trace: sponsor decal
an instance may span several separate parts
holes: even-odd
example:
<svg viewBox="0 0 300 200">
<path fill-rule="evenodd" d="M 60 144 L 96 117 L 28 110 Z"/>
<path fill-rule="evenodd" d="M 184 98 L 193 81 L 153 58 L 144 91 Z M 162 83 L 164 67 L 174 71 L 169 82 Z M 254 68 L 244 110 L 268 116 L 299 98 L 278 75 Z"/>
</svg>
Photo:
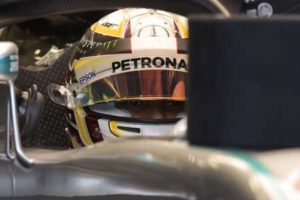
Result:
<svg viewBox="0 0 300 200">
<path fill-rule="evenodd" d="M 119 61 L 112 62 L 112 67 L 111 65 L 112 73 L 117 73 L 134 70 L 135 71 L 141 69 L 158 69 L 167 70 L 171 69 L 181 71 L 187 72 L 188 69 L 186 60 L 182 58 L 181 59 L 168 57 L 137 57 L 139 58 L 126 59 Z"/>
<path fill-rule="evenodd" d="M 78 81 L 82 86 L 103 78 L 118 74 L 136 71 L 151 70 L 166 70 L 184 72 L 188 72 L 188 58 L 186 54 L 177 54 L 175 53 L 165 54 L 165 51 L 156 51 L 155 54 L 157 55 L 147 55 L 143 54 L 137 55 L 133 58 L 131 53 L 127 54 L 117 54 L 93 56 L 89 57 L 82 58 L 79 60 L 75 60 L 73 64 L 74 68 L 74 72 L 76 76 Z"/>
<path fill-rule="evenodd" d="M 80 44 L 76 50 L 77 53 L 81 54 L 85 54 L 89 52 L 89 50 L 93 49 L 94 48 L 100 48 L 96 51 L 102 52 L 100 51 L 108 51 L 116 46 L 118 42 L 118 40 L 114 40 L 103 42 L 99 42 L 91 40 L 84 38 L 82 40 L 81 38 Z"/>
<path fill-rule="evenodd" d="M 18 59 L 19 61 L 18 55 L 14 54 L 15 55 L 10 55 L 10 62 L 11 60 L 10 67 L 10 72 L 17 72 L 18 70 Z"/>
<path fill-rule="evenodd" d="M 92 49 L 92 48 L 102 46 L 104 48 L 108 48 L 110 45 L 115 46 L 117 42 L 117 40 L 115 40 L 104 42 L 99 42 L 92 40 L 90 40 L 85 37 L 82 38 L 80 42 L 80 46 L 81 48 L 85 48 Z"/>
<path fill-rule="evenodd" d="M 102 26 L 107 27 L 109 28 L 118 26 L 118 24 L 107 22 L 105 22 L 101 24 Z"/>
<path fill-rule="evenodd" d="M 91 72 L 90 72 L 86 74 L 79 78 L 79 80 L 80 84 L 84 84 L 85 83 L 91 79 L 95 77 L 96 77 L 96 73 L 97 72 L 93 71 Z"/>
</svg>

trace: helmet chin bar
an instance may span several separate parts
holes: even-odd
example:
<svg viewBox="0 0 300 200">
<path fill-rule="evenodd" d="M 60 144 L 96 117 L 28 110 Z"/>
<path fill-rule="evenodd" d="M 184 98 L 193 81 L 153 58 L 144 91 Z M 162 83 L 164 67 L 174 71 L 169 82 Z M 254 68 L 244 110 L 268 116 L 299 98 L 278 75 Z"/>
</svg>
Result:
<svg viewBox="0 0 300 200">
<path fill-rule="evenodd" d="M 112 136 L 119 137 L 140 137 L 140 136 L 144 137 L 165 138 L 173 138 L 174 136 L 173 132 L 174 126 L 175 124 L 168 123 L 152 124 L 151 123 L 131 122 L 119 121 L 107 119 L 99 119 L 98 121 L 100 129 L 100 130 L 103 135 L 104 140 L 107 139 L 112 138 Z"/>
<path fill-rule="evenodd" d="M 123 117 L 110 115 L 96 112 L 87 107 L 84 108 L 86 113 L 96 119 L 97 119 L 99 127 L 104 139 L 109 139 L 117 137 L 152 137 L 180 139 L 184 137 L 181 135 L 175 134 L 174 129 L 175 124 L 180 120 L 179 118 L 173 119 L 140 119 L 128 117 Z"/>
<path fill-rule="evenodd" d="M 99 113 L 92 110 L 87 106 L 88 107 L 84 107 L 85 112 L 94 117 L 98 119 L 104 119 L 118 121 L 133 123 L 139 123 L 154 124 L 174 124 L 180 120 L 182 118 L 168 119 L 156 119 L 140 118 L 124 117 L 116 116 L 108 114 Z"/>
</svg>

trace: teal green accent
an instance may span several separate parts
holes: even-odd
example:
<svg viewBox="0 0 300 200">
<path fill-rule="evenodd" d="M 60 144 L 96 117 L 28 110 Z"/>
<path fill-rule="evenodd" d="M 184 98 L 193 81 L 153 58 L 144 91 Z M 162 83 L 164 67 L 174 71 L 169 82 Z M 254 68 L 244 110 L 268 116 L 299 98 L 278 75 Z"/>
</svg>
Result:
<svg viewBox="0 0 300 200">
<path fill-rule="evenodd" d="M 261 162 L 256 159 L 250 154 L 246 152 L 233 150 L 223 150 L 233 156 L 238 158 L 244 161 L 251 166 L 251 168 L 255 171 L 259 173 L 263 173 L 264 175 L 273 176 L 273 174 L 269 171 L 267 167 L 262 164 Z"/>
<path fill-rule="evenodd" d="M 287 190 L 283 187 L 278 179 L 267 167 L 248 152 L 246 151 L 227 148 L 215 148 L 207 146 L 201 146 L 201 148 L 210 150 L 215 151 L 219 151 L 236 158 L 241 160 L 245 162 L 249 167 L 251 169 L 256 173 L 261 175 L 265 177 L 273 188 L 272 192 L 276 192 L 276 200 L 287 200 Z"/>
<path fill-rule="evenodd" d="M 2 73 L 9 74 L 10 72 L 10 61 L 11 63 L 10 58 L 9 56 L 4 56 L 6 57 L 0 57 L 0 73 Z"/>
<path fill-rule="evenodd" d="M 223 149 L 223 152 L 226 153 L 230 154 L 230 155 L 240 159 L 244 161 L 256 172 L 265 176 L 269 181 L 272 185 L 274 189 L 273 191 L 278 193 L 277 194 L 278 199 L 285 200 L 287 199 L 284 190 L 278 181 L 278 180 L 274 175 L 273 173 L 269 171 L 269 169 L 258 160 L 250 154 L 248 152 L 235 150 L 227 149 Z"/>
<path fill-rule="evenodd" d="M 207 146 L 201 146 L 201 148 L 203 148 L 215 151 L 215 150 L 220 151 L 229 155 L 240 159 L 246 162 L 255 172 L 265 174 L 263 175 L 273 176 L 273 174 L 269 171 L 267 167 L 265 166 L 259 161 L 252 156 L 252 155 L 245 151 L 240 150 L 236 150 L 227 148 L 214 148 Z"/>
<path fill-rule="evenodd" d="M 1 74 L 10 75 L 15 75 L 18 73 L 15 71 L 12 72 L 11 69 L 11 63 L 15 61 L 16 60 L 11 60 L 11 56 L 10 58 L 11 55 L 7 55 L 9 56 L 4 56 L 0 57 L 0 72 Z"/>
</svg>

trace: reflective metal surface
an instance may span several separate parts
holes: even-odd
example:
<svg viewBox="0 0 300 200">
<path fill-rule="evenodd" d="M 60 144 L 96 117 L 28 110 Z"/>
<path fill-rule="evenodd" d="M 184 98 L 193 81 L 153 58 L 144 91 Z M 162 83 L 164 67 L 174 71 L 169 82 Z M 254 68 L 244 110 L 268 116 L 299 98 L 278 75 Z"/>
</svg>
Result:
<svg viewBox="0 0 300 200">
<path fill-rule="evenodd" d="M 20 134 L 19 124 L 18 117 L 17 109 L 16 96 L 14 83 L 11 79 L 8 83 L 10 92 L 10 99 L 11 111 L 12 121 L 11 119 L 12 124 L 12 128 L 14 133 L 13 135 L 13 139 L 15 147 L 16 155 L 23 164 L 30 165 L 32 162 L 32 160 L 27 157 L 23 152 L 21 143 Z M 10 127 L 9 125 L 8 127 Z"/>
<path fill-rule="evenodd" d="M 75 150 L 52 152 L 34 150 L 26 153 L 29 157 L 34 158 L 34 166 L 25 169 L 15 162 L 0 161 L 1 168 L 0 173 L 0 197 L 6 197 L 12 196 L 32 199 L 36 196 L 54 196 L 62 198 L 73 197 L 72 199 L 80 199 L 80 197 L 91 197 L 96 196 L 108 199 L 115 195 L 126 198 L 134 196 L 138 199 L 145 199 L 152 197 L 182 199 L 262 199 L 270 199 L 268 193 L 277 193 L 265 185 L 265 182 L 259 181 L 257 174 L 247 163 L 219 151 L 202 148 L 193 148 L 183 145 L 165 141 L 136 139 L 106 142 L 85 148 Z M 7 177 L 8 170 L 10 175 L 9 180 L 4 181 L 3 177 Z"/>
</svg>

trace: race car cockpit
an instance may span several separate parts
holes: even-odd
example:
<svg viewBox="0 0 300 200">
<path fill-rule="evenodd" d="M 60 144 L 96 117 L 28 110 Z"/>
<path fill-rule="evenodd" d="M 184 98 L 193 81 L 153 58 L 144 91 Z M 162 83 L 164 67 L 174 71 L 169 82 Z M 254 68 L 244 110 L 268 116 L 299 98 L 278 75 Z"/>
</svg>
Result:
<svg viewBox="0 0 300 200">
<path fill-rule="evenodd" d="M 232 16 L 240 11 L 244 2 L 205 0 L 173 0 L 129 1 L 62 0 L 58 2 L 53 0 L 34 0 L 18 1 L 3 0 L 0 4 L 0 38 L 5 41 L 0 41 L 0 195 L 0 199 L 175 199 L 233 199 L 292 200 L 299 199 L 299 178 L 297 160 L 299 141 L 297 119 L 300 113 L 298 103 L 298 59 L 296 50 L 300 24 L 299 19 L 286 17 L 265 19 L 249 18 L 245 16 Z M 64 107 L 52 102 L 48 94 L 49 83 L 65 84 L 66 68 L 76 48 L 77 40 L 89 26 L 103 16 L 122 7 L 136 7 L 160 9 L 189 17 L 190 35 L 189 46 L 187 115 L 187 138 L 159 138 L 135 137 L 110 140 L 75 149 L 67 149 L 71 146 L 65 134 Z M 165 23 L 157 28 L 145 29 L 144 34 L 157 35 L 157 30 L 165 30 L 169 24 Z M 115 71 L 129 65 L 130 59 L 124 59 L 118 63 L 114 60 Z M 158 61 L 172 64 L 173 59 L 165 58 Z M 106 100 L 106 95 L 96 96 L 96 100 Z M 281 148 L 287 148 L 280 157 L 277 150 Z M 185 130 L 186 123 L 174 128 Z M 141 58 L 132 61 L 132 69 Z M 53 96 L 62 94 L 53 92 Z M 105 23 L 107 27 L 115 26 Z M 155 64 L 154 59 L 147 58 Z M 34 38 L 39 38 L 37 44 Z M 92 109 L 102 109 L 96 106 Z M 279 165 L 281 161 L 286 165 Z"/>
</svg>

